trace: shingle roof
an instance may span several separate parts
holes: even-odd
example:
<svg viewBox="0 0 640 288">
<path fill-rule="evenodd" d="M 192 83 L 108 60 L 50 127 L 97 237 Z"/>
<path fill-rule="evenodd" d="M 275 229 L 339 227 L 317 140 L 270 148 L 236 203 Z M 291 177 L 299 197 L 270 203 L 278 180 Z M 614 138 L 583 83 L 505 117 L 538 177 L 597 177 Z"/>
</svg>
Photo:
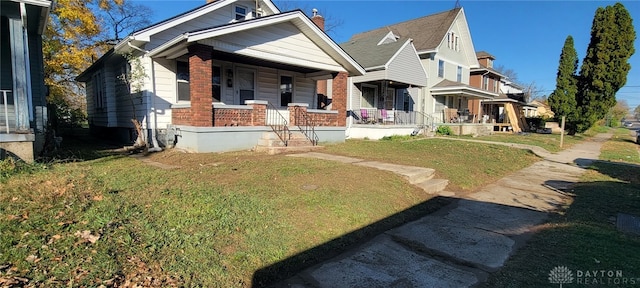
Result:
<svg viewBox="0 0 640 288">
<path fill-rule="evenodd" d="M 485 51 L 478 51 L 480 52 L 476 52 L 476 57 L 479 59 L 486 58 L 495 59 L 495 57 L 487 52 Z"/>
<path fill-rule="evenodd" d="M 353 39 L 339 45 L 358 62 L 362 66 L 366 68 L 376 67 L 378 66 L 385 65 L 391 58 L 402 46 L 406 42 L 406 38 L 400 38 L 395 42 L 385 44 L 377 45 L 388 33 L 389 31 L 380 30 L 374 33 L 370 33 L 368 37 Z"/>
<path fill-rule="evenodd" d="M 454 9 L 418 18 L 357 34 L 353 35 L 351 40 L 356 40 L 364 38 L 371 38 L 383 32 L 387 33 L 391 31 L 402 38 L 411 38 L 415 41 L 413 43 L 417 51 L 430 50 L 437 48 L 444 38 L 449 29 L 462 8 L 456 8 Z"/>
</svg>

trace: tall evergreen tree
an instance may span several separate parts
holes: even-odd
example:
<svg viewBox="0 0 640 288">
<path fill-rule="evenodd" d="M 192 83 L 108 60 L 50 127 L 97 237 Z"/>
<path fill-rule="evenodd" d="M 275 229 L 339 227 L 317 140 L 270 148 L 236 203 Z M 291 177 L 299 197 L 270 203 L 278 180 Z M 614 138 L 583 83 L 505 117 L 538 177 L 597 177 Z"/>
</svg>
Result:
<svg viewBox="0 0 640 288">
<path fill-rule="evenodd" d="M 625 85 L 628 72 L 631 68 L 628 60 L 635 53 L 634 44 L 636 36 L 631 17 L 625 7 L 620 2 L 610 6 L 597 8 L 591 30 L 591 39 L 584 59 L 581 68 L 578 85 L 578 102 L 580 119 L 577 128 L 579 132 L 585 131 L 597 121 L 603 118 L 606 114 L 616 103 L 615 95 L 618 90 Z"/>
<path fill-rule="evenodd" d="M 568 131 L 569 129 L 570 134 L 575 134 L 575 118 L 577 107 L 576 95 L 577 93 L 577 80 L 576 75 L 578 67 L 578 56 L 574 46 L 574 42 L 572 36 L 568 36 L 565 41 L 560 57 L 558 70 L 556 80 L 556 89 L 549 95 L 548 100 L 549 106 L 556 116 L 556 118 L 561 118 L 562 116 L 566 116 Z"/>
</svg>

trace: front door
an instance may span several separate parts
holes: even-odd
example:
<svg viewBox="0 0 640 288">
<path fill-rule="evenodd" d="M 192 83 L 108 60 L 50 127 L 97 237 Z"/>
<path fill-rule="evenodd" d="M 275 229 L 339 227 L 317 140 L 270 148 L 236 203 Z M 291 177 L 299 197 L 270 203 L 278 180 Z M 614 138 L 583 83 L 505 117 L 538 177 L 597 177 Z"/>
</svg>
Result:
<svg viewBox="0 0 640 288">
<path fill-rule="evenodd" d="M 236 94 L 238 97 L 240 105 L 244 105 L 246 100 L 255 100 L 255 71 L 250 69 L 238 68 L 236 74 Z"/>
</svg>

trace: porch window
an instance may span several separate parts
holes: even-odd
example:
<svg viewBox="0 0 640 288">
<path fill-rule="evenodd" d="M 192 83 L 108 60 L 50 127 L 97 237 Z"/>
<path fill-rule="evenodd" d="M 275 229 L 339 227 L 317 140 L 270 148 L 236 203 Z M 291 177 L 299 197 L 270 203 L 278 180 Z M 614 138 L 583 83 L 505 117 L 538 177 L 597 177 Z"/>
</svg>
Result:
<svg viewBox="0 0 640 288">
<path fill-rule="evenodd" d="M 411 111 L 411 97 L 407 91 L 405 90 L 403 93 L 403 111 Z"/>
<path fill-rule="evenodd" d="M 190 77 L 189 72 L 189 64 L 186 62 L 177 62 L 177 68 L 176 72 L 177 82 L 178 101 L 190 101 L 190 94 L 189 81 Z"/>
<path fill-rule="evenodd" d="M 363 85 L 362 88 L 361 107 L 366 108 L 371 108 L 375 107 L 375 100 L 377 92 L 377 88 L 374 86 Z"/>
<path fill-rule="evenodd" d="M 439 60 L 438 63 L 438 77 L 443 78 L 444 76 L 444 62 L 443 60 Z"/>
<path fill-rule="evenodd" d="M 462 82 L 462 68 L 463 67 L 459 66 L 457 68 L 457 82 Z"/>
<path fill-rule="evenodd" d="M 284 107 L 289 105 L 288 104 L 292 102 L 293 82 L 293 78 L 290 76 L 281 76 L 280 79 L 280 93 L 281 101 L 280 105 Z"/>
<path fill-rule="evenodd" d="M 105 105 L 104 78 L 102 72 L 98 72 L 93 75 L 93 79 L 94 107 L 96 109 L 103 109 Z"/>
<path fill-rule="evenodd" d="M 217 66 L 213 66 L 212 69 L 212 97 L 213 102 L 220 102 L 221 96 L 221 68 Z"/>
</svg>

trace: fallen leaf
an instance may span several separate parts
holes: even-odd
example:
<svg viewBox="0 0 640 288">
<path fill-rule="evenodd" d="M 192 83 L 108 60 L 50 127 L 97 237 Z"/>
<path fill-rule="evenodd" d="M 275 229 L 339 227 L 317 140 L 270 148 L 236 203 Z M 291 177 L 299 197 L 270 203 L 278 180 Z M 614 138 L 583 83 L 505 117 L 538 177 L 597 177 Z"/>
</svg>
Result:
<svg viewBox="0 0 640 288">
<path fill-rule="evenodd" d="M 38 260 L 37 256 L 32 254 L 25 258 L 25 261 L 32 263 L 38 262 L 35 260 Z"/>
<path fill-rule="evenodd" d="M 90 230 L 85 230 L 81 232 L 79 231 L 78 231 L 73 235 L 79 237 L 85 241 L 92 243 L 92 244 L 96 242 L 100 237 L 99 235 L 92 235 Z"/>
</svg>

